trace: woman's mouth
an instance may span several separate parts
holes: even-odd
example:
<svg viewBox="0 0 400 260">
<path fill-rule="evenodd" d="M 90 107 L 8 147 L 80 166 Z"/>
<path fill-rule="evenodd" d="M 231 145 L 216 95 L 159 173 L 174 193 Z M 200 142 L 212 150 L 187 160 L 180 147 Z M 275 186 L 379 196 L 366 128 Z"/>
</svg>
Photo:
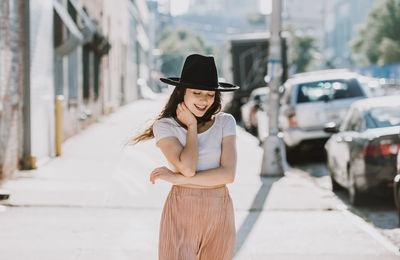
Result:
<svg viewBox="0 0 400 260">
<path fill-rule="evenodd" d="M 202 106 L 194 105 L 199 111 L 204 112 L 205 111 L 207 106 Z"/>
</svg>

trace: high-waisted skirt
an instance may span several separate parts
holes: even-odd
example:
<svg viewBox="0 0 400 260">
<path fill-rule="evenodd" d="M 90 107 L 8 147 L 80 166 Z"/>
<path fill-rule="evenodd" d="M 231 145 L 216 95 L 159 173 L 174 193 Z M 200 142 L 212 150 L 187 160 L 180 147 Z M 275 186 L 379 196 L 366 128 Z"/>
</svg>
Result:
<svg viewBox="0 0 400 260">
<path fill-rule="evenodd" d="M 179 186 L 172 186 L 164 206 L 160 224 L 159 245 L 159 260 L 231 260 L 233 255 L 235 245 L 236 235 L 233 206 L 227 186 L 216 188 L 204 189 L 183 187 Z"/>
</svg>

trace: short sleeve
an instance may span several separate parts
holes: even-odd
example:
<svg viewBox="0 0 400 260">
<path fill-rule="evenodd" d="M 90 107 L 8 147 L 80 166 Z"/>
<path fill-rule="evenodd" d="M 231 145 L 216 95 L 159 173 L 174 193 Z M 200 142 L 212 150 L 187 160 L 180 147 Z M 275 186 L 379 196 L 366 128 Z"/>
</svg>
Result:
<svg viewBox="0 0 400 260">
<path fill-rule="evenodd" d="M 174 136 L 176 136 L 175 135 L 172 130 L 173 127 L 172 127 L 171 123 L 164 119 L 160 119 L 155 122 L 153 126 L 153 131 L 156 142 L 165 137 Z"/>
<path fill-rule="evenodd" d="M 230 114 L 224 114 L 223 116 L 222 129 L 223 137 L 229 136 L 232 135 L 236 135 L 236 122 L 234 117 Z"/>
</svg>

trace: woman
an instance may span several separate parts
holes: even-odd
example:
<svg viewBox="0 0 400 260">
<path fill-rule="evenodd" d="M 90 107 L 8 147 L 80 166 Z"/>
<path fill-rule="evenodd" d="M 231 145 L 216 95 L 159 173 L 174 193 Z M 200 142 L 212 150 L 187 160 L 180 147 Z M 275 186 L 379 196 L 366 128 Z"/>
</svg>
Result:
<svg viewBox="0 0 400 260">
<path fill-rule="evenodd" d="M 235 120 L 231 115 L 220 112 L 221 106 L 221 91 L 232 91 L 240 88 L 227 83 L 219 83 L 214 58 L 196 54 L 187 57 L 180 78 L 161 78 L 162 82 L 176 86 L 165 107 L 153 125 L 142 134 L 133 139 L 137 142 L 155 137 L 157 146 L 161 149 L 169 163 L 170 168 L 162 167 L 154 169 L 150 175 L 150 181 L 154 184 L 158 178 L 173 184 L 165 203 L 160 224 L 159 249 L 159 260 L 219 259 L 217 260 L 232 259 L 236 237 L 233 207 L 229 192 L 225 184 L 232 183 L 235 176 L 236 161 Z"/>
</svg>

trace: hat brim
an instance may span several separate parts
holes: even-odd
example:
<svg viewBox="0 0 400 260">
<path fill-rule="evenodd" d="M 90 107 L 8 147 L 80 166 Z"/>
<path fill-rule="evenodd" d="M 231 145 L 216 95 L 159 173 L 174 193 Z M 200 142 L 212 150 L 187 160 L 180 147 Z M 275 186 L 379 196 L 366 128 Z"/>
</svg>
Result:
<svg viewBox="0 0 400 260">
<path fill-rule="evenodd" d="M 214 87 L 210 86 L 198 85 L 196 85 L 188 83 L 180 82 L 180 78 L 175 77 L 171 77 L 169 78 L 160 78 L 161 81 L 167 84 L 168 84 L 180 87 L 195 89 L 202 90 L 213 91 L 217 91 L 226 92 L 238 90 L 240 87 L 229 83 L 219 82 L 218 81 L 218 86 Z"/>
</svg>

